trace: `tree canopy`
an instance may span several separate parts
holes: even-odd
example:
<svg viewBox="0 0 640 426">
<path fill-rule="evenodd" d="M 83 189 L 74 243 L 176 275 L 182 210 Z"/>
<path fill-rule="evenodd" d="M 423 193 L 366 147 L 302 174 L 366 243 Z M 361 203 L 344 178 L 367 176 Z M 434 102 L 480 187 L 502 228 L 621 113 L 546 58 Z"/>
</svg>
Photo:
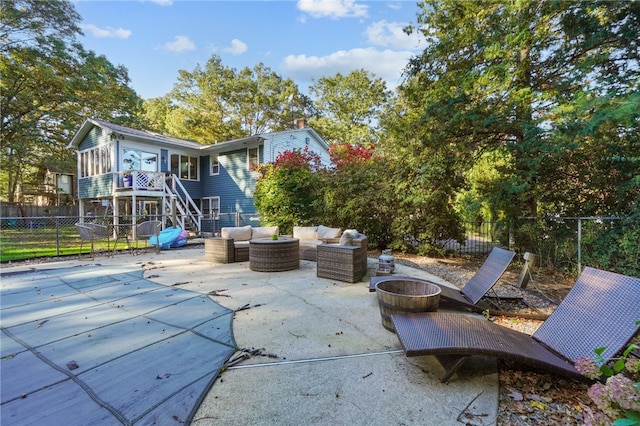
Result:
<svg viewBox="0 0 640 426">
<path fill-rule="evenodd" d="M 319 114 L 309 120 L 310 125 L 320 132 L 328 142 L 367 145 L 378 142 L 380 129 L 379 120 L 387 102 L 392 96 L 384 81 L 363 69 L 353 71 L 346 76 L 339 73 L 332 77 L 322 77 L 310 87 L 310 92 L 314 99 L 314 106 Z"/>
<path fill-rule="evenodd" d="M 71 134 L 88 116 L 110 120 L 122 124 L 137 123 L 136 112 L 140 100 L 130 86 L 126 67 L 112 65 L 105 57 L 86 50 L 75 40 L 80 33 L 78 23 L 81 19 L 69 1 L 7 0 L 0 3 L 0 32 L 2 36 L 0 48 L 0 94 L 1 140 L 0 160 L 2 164 L 3 197 L 11 202 L 15 201 L 18 186 L 38 176 L 34 171 L 45 157 L 63 164 L 73 161 L 74 154 L 64 149 Z"/>
<path fill-rule="evenodd" d="M 639 103 L 640 62 L 637 35 L 640 31 L 640 3 L 595 1 L 571 2 L 518 2 L 438 0 L 428 0 L 421 3 L 417 27 L 427 39 L 427 48 L 409 64 L 408 78 L 402 89 L 407 109 L 404 114 L 417 118 L 419 125 L 410 127 L 415 149 L 430 153 L 428 159 L 439 153 L 462 170 L 473 167 L 477 158 L 487 150 L 506 150 L 509 160 L 501 170 L 505 185 L 497 185 L 501 192 L 500 197 L 513 207 L 509 215 L 566 214 L 629 214 L 638 209 Z"/>
<path fill-rule="evenodd" d="M 310 102 L 306 96 L 300 93 L 296 84 L 290 79 L 285 79 L 261 63 L 252 68 L 246 67 L 239 70 L 225 66 L 219 56 L 213 55 L 204 66 L 199 65 L 192 71 L 180 70 L 177 82 L 170 93 L 164 97 L 150 100 L 145 103 L 148 122 L 153 129 L 173 136 L 208 144 L 274 131 L 292 128 L 295 119 L 303 117 L 310 108 Z"/>
</svg>

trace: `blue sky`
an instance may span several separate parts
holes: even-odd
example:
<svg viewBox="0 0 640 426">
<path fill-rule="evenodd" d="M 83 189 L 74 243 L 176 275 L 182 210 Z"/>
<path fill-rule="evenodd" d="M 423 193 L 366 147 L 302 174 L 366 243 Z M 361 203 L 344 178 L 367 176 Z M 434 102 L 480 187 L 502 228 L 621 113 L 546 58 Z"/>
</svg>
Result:
<svg viewBox="0 0 640 426">
<path fill-rule="evenodd" d="M 304 93 L 308 94 L 308 86 L 323 76 L 331 77 L 339 72 L 346 76 L 352 70 L 362 68 L 385 80 L 391 90 L 400 82 L 402 70 L 412 55 L 424 49 L 424 40 L 416 35 L 409 37 L 401 31 L 404 26 L 416 20 L 416 1 L 294 0 L 285 1 L 150 0 L 105 1 L 94 0 L 75 0 L 75 6 L 81 16 L 84 35 L 80 40 L 84 47 L 106 56 L 112 64 L 123 65 L 128 69 L 132 87 L 144 99 L 166 95 L 176 82 L 179 70 L 193 71 L 198 64 L 204 65 L 213 54 L 220 56 L 224 65 L 238 69 L 253 67 L 261 62 L 284 78 L 292 78 Z"/>
</svg>

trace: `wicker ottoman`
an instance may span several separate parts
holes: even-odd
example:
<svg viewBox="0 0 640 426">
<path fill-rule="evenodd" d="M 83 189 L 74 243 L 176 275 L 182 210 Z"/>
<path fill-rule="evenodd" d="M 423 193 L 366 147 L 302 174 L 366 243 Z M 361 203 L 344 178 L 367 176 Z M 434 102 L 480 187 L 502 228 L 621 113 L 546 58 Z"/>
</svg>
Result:
<svg viewBox="0 0 640 426">
<path fill-rule="evenodd" d="M 269 238 L 252 239 L 249 243 L 249 268 L 254 271 L 265 272 L 274 272 L 291 270 L 299 268 L 299 239 L 284 237 L 279 237 L 276 241 Z"/>
</svg>

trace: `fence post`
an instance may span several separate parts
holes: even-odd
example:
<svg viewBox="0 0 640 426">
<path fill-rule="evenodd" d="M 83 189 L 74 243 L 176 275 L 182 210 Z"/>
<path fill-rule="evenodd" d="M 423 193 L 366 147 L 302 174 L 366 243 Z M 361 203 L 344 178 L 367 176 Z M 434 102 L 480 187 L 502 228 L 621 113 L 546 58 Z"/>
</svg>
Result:
<svg viewBox="0 0 640 426">
<path fill-rule="evenodd" d="M 578 276 L 581 272 L 581 248 L 582 226 L 582 221 L 580 217 L 578 217 L 577 231 L 578 233 L 577 240 L 577 250 Z"/>
<path fill-rule="evenodd" d="M 59 256 L 60 256 L 60 228 L 59 224 L 60 220 L 60 216 L 56 216 L 55 218 L 56 230 L 56 255 Z"/>
<path fill-rule="evenodd" d="M 510 221 L 509 231 L 508 242 L 508 247 L 511 251 L 515 245 L 515 229 L 514 231 L 515 226 L 515 222 L 513 218 Z"/>
</svg>

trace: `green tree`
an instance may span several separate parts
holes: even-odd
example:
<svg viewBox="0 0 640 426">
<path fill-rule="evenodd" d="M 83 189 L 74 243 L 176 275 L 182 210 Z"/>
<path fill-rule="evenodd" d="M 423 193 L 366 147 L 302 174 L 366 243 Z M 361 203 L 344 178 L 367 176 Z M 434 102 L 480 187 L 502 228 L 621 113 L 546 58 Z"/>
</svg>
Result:
<svg viewBox="0 0 640 426">
<path fill-rule="evenodd" d="M 320 222 L 344 229 L 355 229 L 367 235 L 370 245 L 385 249 L 392 240 L 391 225 L 397 212 L 394 206 L 396 198 L 390 174 L 385 159 L 375 153 L 375 149 L 373 145 L 366 147 L 344 143 L 334 143 L 330 149 L 331 159 L 334 166 L 323 175 L 323 201 L 320 205 L 323 218 Z"/>
<path fill-rule="evenodd" d="M 638 204 L 638 86 L 640 67 L 637 51 L 640 11 L 639 2 L 548 2 L 526 1 L 508 3 L 493 1 L 428 0 L 420 4 L 418 27 L 426 37 L 428 48 L 410 63 L 408 80 L 403 87 L 403 94 L 410 109 L 418 111 L 420 126 L 415 135 L 425 152 L 436 152 L 458 160 L 456 167 L 469 169 L 484 151 L 507 149 L 513 161 L 506 166 L 500 197 L 514 206 L 513 215 L 535 215 L 542 212 L 596 214 L 628 211 Z M 597 191 L 600 195 L 598 202 L 592 198 Z"/>
<path fill-rule="evenodd" d="M 104 57 L 83 49 L 75 38 L 80 32 L 78 25 L 80 18 L 72 4 L 67 1 L 7 0 L 0 3 L 0 32 L 2 36 L 0 48 L 0 95 L 1 139 L 0 160 L 2 164 L 3 198 L 10 202 L 16 201 L 18 186 L 25 183 L 37 183 L 37 171 L 44 157 L 62 163 L 69 162 L 74 155 L 64 148 L 71 134 L 87 116 L 106 119 L 124 124 L 137 122 L 135 113 L 140 99 L 127 85 L 129 80 L 125 67 L 113 65 Z"/>
<path fill-rule="evenodd" d="M 176 108 L 168 96 L 159 97 L 148 99 L 143 101 L 142 109 L 140 113 L 141 119 L 144 124 L 144 128 L 163 134 L 170 134 L 167 121 L 171 115 L 172 111 Z"/>
<path fill-rule="evenodd" d="M 293 118 L 301 117 L 310 106 L 308 98 L 301 94 L 292 79 L 284 79 L 261 63 L 251 69 L 247 67 L 239 71 L 224 65 L 218 55 L 213 55 L 202 68 L 199 64 L 192 72 L 180 69 L 178 81 L 168 96 L 171 101 L 172 108 L 166 108 L 165 130 L 171 135 L 208 144 L 273 131 L 277 131 L 291 128 Z"/>
<path fill-rule="evenodd" d="M 379 120 L 385 104 L 391 98 L 392 94 L 386 87 L 384 80 L 375 77 L 370 73 L 364 70 L 356 70 L 345 76 L 339 73 L 332 77 L 322 77 L 310 87 L 310 92 L 314 100 L 314 105 L 317 110 L 317 116 L 310 118 L 309 124 L 322 135 L 330 143 L 345 142 L 343 143 L 366 145 L 378 142 L 379 138 Z"/>
<path fill-rule="evenodd" d="M 318 155 L 306 148 L 302 150 L 286 151 L 279 154 L 274 163 L 264 165 L 260 171 L 260 175 L 257 181 L 254 196 L 254 204 L 262 222 L 269 225 L 278 225 L 282 233 L 291 233 L 294 225 L 310 225 L 316 223 L 319 219 L 319 204 L 322 197 L 323 180 L 320 169 L 321 163 Z"/>
</svg>

